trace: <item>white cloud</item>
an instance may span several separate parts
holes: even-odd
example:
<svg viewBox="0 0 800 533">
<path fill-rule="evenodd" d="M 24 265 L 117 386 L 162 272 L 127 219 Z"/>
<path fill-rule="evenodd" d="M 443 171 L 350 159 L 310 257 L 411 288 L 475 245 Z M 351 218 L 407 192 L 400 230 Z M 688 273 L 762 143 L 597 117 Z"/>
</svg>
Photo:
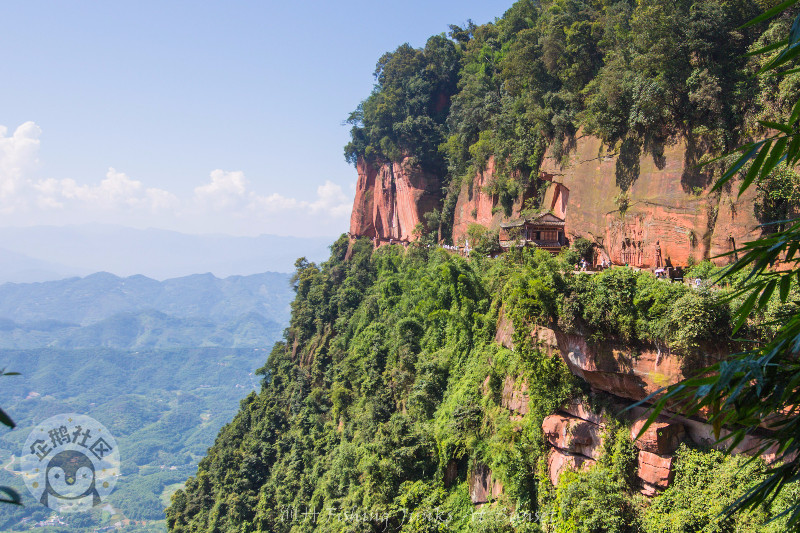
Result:
<svg viewBox="0 0 800 533">
<path fill-rule="evenodd" d="M 317 199 L 310 201 L 287 197 L 277 193 L 261 195 L 249 189 L 249 182 L 241 171 L 227 171 L 217 169 L 210 173 L 211 181 L 194 189 L 196 204 L 201 208 L 217 211 L 233 211 L 240 212 L 243 208 L 254 213 L 267 215 L 288 211 L 308 212 L 335 217 L 340 217 L 349 213 L 353 201 L 345 195 L 341 187 L 328 180 L 317 188 Z"/>
<path fill-rule="evenodd" d="M 349 214 L 352 207 L 352 199 L 345 195 L 340 186 L 331 182 L 326 180 L 325 183 L 317 188 L 317 193 L 318 199 L 309 205 L 313 212 L 323 212 L 338 217 Z"/>
<path fill-rule="evenodd" d="M 0 125 L 0 223 L 5 215 L 16 224 L 22 222 L 36 224 L 90 222 L 119 223 L 146 227 L 152 225 L 186 231 L 224 231 L 241 234 L 276 233 L 318 234 L 322 222 L 326 232 L 334 233 L 339 229 L 344 230 L 352 204 L 352 192 L 345 193 L 339 185 L 327 180 L 316 189 L 316 195 L 311 198 L 296 198 L 275 193 L 264 193 L 254 190 L 242 171 L 212 170 L 207 182 L 194 187 L 193 194 L 181 197 L 163 188 L 146 187 L 145 183 L 113 168 L 98 182 L 53 177 L 39 178 L 35 174 L 39 166 L 40 129 L 34 122 L 25 122 L 10 135 L 7 128 Z"/>
<path fill-rule="evenodd" d="M 196 201 L 202 206 L 211 208 L 217 211 L 238 207 L 246 199 L 247 187 L 248 184 L 243 172 L 239 171 L 231 172 L 227 172 L 221 169 L 217 169 L 211 172 L 211 182 L 205 185 L 199 186 L 194 189 L 195 197 Z"/>
<path fill-rule="evenodd" d="M 97 185 L 81 185 L 71 178 L 57 180 L 50 178 L 33 183 L 33 188 L 40 193 L 36 203 L 41 207 L 62 208 L 68 203 L 78 203 L 84 208 L 108 211 L 124 209 L 141 210 L 152 212 L 177 207 L 179 203 L 178 198 L 166 190 L 154 188 L 146 188 L 141 181 L 132 179 L 110 167 L 105 178 Z"/>
<path fill-rule="evenodd" d="M 299 212 L 318 214 L 338 218 L 349 213 L 353 202 L 343 193 L 342 187 L 327 180 L 324 184 L 317 188 L 317 198 L 312 201 L 300 200 L 275 193 L 268 196 L 261 196 L 251 193 L 249 208 L 253 210 L 275 213 L 281 211 L 297 210 Z"/>
<path fill-rule="evenodd" d="M 267 214 L 272 214 L 284 211 L 302 208 L 309 203 L 301 202 L 296 199 L 287 197 L 277 193 L 266 196 L 253 195 L 247 208 L 255 212 L 261 212 Z"/>
<path fill-rule="evenodd" d="M 16 129 L 12 135 L 8 136 L 8 128 L 0 125 L 0 197 L 4 208 L 13 208 L 13 204 L 19 199 L 13 198 L 24 185 L 26 177 L 32 173 L 38 166 L 38 151 L 40 143 L 39 138 L 41 130 L 34 122 L 25 122 Z"/>
</svg>

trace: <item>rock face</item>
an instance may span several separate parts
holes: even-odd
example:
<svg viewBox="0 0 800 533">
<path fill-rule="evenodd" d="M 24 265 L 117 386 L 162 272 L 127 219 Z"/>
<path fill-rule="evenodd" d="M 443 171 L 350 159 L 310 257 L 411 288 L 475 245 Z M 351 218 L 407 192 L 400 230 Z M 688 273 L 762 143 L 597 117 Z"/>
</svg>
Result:
<svg viewBox="0 0 800 533">
<path fill-rule="evenodd" d="M 494 158 L 490 158 L 484 171 L 480 172 L 473 178 L 472 183 L 463 183 L 457 201 L 454 215 L 453 232 L 453 241 L 457 243 L 463 243 L 471 224 L 478 224 L 490 228 L 498 227 L 502 217 L 502 212 L 493 212 L 497 202 L 497 198 L 485 192 L 485 188 L 493 178 L 495 170 L 495 163 Z"/>
<path fill-rule="evenodd" d="M 519 217 L 526 200 L 535 195 L 536 191 L 532 186 L 525 191 L 512 203 L 510 215 L 506 216 L 504 209 L 499 205 L 497 197 L 486 192 L 487 187 L 494 181 L 497 168 L 494 158 L 490 157 L 484 170 L 476 173 L 471 182 L 463 182 L 458 195 L 453 220 L 453 241 L 458 244 L 464 244 L 470 225 L 477 224 L 496 231 L 503 220 Z"/>
<path fill-rule="evenodd" d="M 458 477 L 458 463 L 454 460 L 451 459 L 448 463 L 446 469 L 444 479 L 444 483 L 446 487 L 452 486 Z"/>
<path fill-rule="evenodd" d="M 566 231 L 573 237 L 586 237 L 597 244 L 603 257 L 616 263 L 642 267 L 654 267 L 659 246 L 663 263 L 686 266 L 689 257 L 700 260 L 726 252 L 759 234 L 753 210 L 754 191 L 752 187 L 740 199 L 736 198 L 736 187 L 719 195 L 708 195 L 712 179 L 701 174 L 694 159 L 695 147 L 681 141 L 663 148 L 663 153 L 656 156 L 623 149 L 618 153 L 609 152 L 596 137 L 580 136 L 563 167 L 562 160 L 547 156 L 542 165 L 542 173 L 568 189 Z M 548 196 L 557 196 L 557 191 L 551 190 L 545 198 L 547 204 Z"/>
<path fill-rule="evenodd" d="M 686 437 L 686 432 L 683 425 L 673 420 L 659 419 L 648 427 L 648 429 L 633 443 L 638 449 L 655 454 L 665 455 L 674 453 L 678 446 Z M 631 431 L 631 438 L 636 439 L 645 424 L 646 418 L 642 417 L 633 424 Z"/>
<path fill-rule="evenodd" d="M 548 458 L 548 468 L 550 479 L 554 486 L 557 486 L 561 475 L 564 471 L 569 470 L 575 471 L 587 469 L 596 463 L 594 460 L 581 455 L 569 454 L 556 449 L 552 449 Z"/>
<path fill-rule="evenodd" d="M 691 143 L 677 141 L 658 154 L 641 153 L 624 145 L 616 152 L 608 150 L 597 137 L 579 136 L 567 158 L 544 157 L 539 177 L 547 183 L 541 207 L 566 220 L 566 231 L 569 238 L 585 237 L 597 244 L 597 258 L 639 267 L 686 266 L 691 258 L 696 261 L 730 251 L 760 234 L 753 208 L 756 189 L 752 187 L 740 198 L 736 197 L 736 186 L 717 194 L 708 194 L 713 179 L 698 170 L 696 159 L 699 152 Z M 350 228 L 351 235 L 375 238 L 377 245 L 391 241 L 414 241 L 414 229 L 426 213 L 442 206 L 442 178 L 412 166 L 408 157 L 399 162 L 387 163 L 376 168 L 362 159 L 357 162 L 358 179 Z M 495 161 L 490 157 L 485 169 L 463 183 L 457 197 L 453 218 L 453 241 L 463 244 L 472 223 L 496 230 L 504 219 L 518 217 L 527 199 L 535 196 L 542 182 L 534 183 L 516 199 L 507 218 L 496 197 L 486 192 L 497 171 Z"/>
<path fill-rule="evenodd" d="M 523 380 L 518 387 L 516 380 L 512 379 L 510 375 L 505 377 L 501 400 L 501 405 L 510 411 L 520 416 L 524 416 L 528 411 L 528 384 Z"/>
<path fill-rule="evenodd" d="M 469 481 L 469 487 L 470 497 L 473 504 L 481 504 L 486 503 L 500 496 L 503 491 L 503 484 L 498 480 L 493 480 L 492 471 L 485 465 L 481 463 L 477 463 L 472 470 Z"/>
<path fill-rule="evenodd" d="M 566 231 L 570 238 L 584 237 L 597 244 L 597 260 L 608 259 L 615 263 L 647 268 L 659 266 L 686 266 L 690 258 L 697 261 L 727 252 L 760 235 L 753 209 L 755 191 L 752 187 L 740 198 L 736 198 L 736 187 L 713 195 L 708 194 L 712 180 L 697 169 L 695 146 L 680 141 L 663 148 L 663 153 L 655 156 L 623 149 L 618 153 L 607 150 L 596 137 L 580 136 L 566 160 L 547 156 L 542 164 L 540 178 L 549 182 L 541 207 L 566 220 Z M 506 218 L 495 197 L 486 193 L 486 186 L 494 180 L 495 164 L 491 159 L 485 170 L 477 174 L 470 183 L 463 183 L 455 209 L 453 238 L 455 242 L 463 242 L 470 225 L 479 224 L 495 230 Z M 518 217 L 526 199 L 534 195 L 534 185 L 513 204 L 511 218 Z"/>
<path fill-rule="evenodd" d="M 723 353 L 706 352 L 703 358 L 698 358 L 690 363 L 675 355 L 651 349 L 633 350 L 627 347 L 608 344 L 598 347 L 588 345 L 583 336 L 567 334 L 554 329 L 553 334 L 557 341 L 560 354 L 572 372 L 587 381 L 593 388 L 607 392 L 620 397 L 638 401 L 661 388 L 678 382 L 696 370 L 715 363 L 723 357 Z"/>
<path fill-rule="evenodd" d="M 561 475 L 566 470 L 575 471 L 590 468 L 602 454 L 603 439 L 601 426 L 591 421 L 580 418 L 564 412 L 559 412 L 545 418 L 542 424 L 542 428 L 548 442 L 552 449 L 548 458 L 548 471 L 550 479 L 553 485 L 557 485 Z"/>
<path fill-rule="evenodd" d="M 603 441 L 599 426 L 591 422 L 565 414 L 553 414 L 544 419 L 542 427 L 550 445 L 558 449 L 562 452 L 567 452 L 571 454 L 578 454 L 595 460 L 599 459 L 602 453 L 602 445 Z"/>
<path fill-rule="evenodd" d="M 606 411 L 595 412 L 587 405 L 579 401 L 573 401 L 560 411 L 545 418 L 541 426 L 552 449 L 548 461 L 549 476 L 552 483 L 556 486 L 561 475 L 567 469 L 575 471 L 588 468 L 601 458 L 603 451 L 603 430 L 606 425 Z M 638 449 L 636 474 L 643 494 L 651 496 L 668 487 L 674 477 L 674 452 L 687 435 L 682 424 L 675 420 L 664 420 L 651 425 L 647 432 L 634 444 Z M 631 431 L 632 437 L 636 436 L 644 423 L 644 418 L 635 422 Z M 624 405 L 620 405 L 618 415 L 625 416 Z"/>
<path fill-rule="evenodd" d="M 350 226 L 350 234 L 354 236 L 364 236 L 375 239 L 377 245 L 391 241 L 408 242 L 414 240 L 414 229 L 423 219 L 424 214 L 438 207 L 441 202 L 441 179 L 413 166 L 407 158 L 400 162 L 388 163 L 376 168 L 362 159 L 357 162 L 358 179 Z"/>
<path fill-rule="evenodd" d="M 506 316 L 504 308 L 500 308 L 495 337 L 495 342 L 504 347 L 513 350 L 513 340 L 514 328 L 512 320 Z"/>
<path fill-rule="evenodd" d="M 646 484 L 661 489 L 665 489 L 674 478 L 674 472 L 673 467 L 674 457 L 667 455 L 660 455 L 641 450 L 638 455 L 638 465 L 637 476 Z"/>
</svg>

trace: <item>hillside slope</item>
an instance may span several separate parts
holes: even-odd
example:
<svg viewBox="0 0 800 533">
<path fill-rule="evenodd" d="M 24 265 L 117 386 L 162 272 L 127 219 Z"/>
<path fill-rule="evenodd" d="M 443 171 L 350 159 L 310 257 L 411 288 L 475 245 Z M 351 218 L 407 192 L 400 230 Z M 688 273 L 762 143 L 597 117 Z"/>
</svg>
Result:
<svg viewBox="0 0 800 533">
<path fill-rule="evenodd" d="M 667 516 L 694 513 L 702 523 L 716 520 L 714 513 L 760 479 L 757 464 L 741 471 L 744 460 L 696 450 L 698 430 L 689 420 L 672 442 L 639 449 L 631 443 L 631 413 L 624 411 L 625 399 L 604 393 L 571 373 L 576 352 L 567 354 L 538 332 L 549 330 L 583 340 L 598 351 L 598 366 L 611 355 L 606 346 L 624 345 L 639 353 L 662 346 L 686 373 L 704 364 L 707 343 L 730 332 L 730 317 L 721 295 L 658 281 L 648 274 L 619 268 L 594 276 L 574 272 L 568 256 L 557 260 L 545 252 L 519 251 L 495 260 L 466 260 L 427 247 L 383 247 L 374 252 L 371 241 L 342 238 L 333 246 L 329 262 L 300 265 L 291 325 L 284 343 L 277 343 L 264 366 L 261 391 L 250 395 L 233 421 L 224 428 L 184 490 L 175 494 L 166 517 L 171 531 L 538 531 L 540 526 L 567 532 L 570 524 L 604 523 L 606 531 L 691 531 L 695 529 L 658 529 Z M 779 532 L 780 524 L 762 525 L 792 500 L 780 499 L 772 506 L 737 518 L 738 526 Z M 612 383 L 644 377 L 634 368 L 601 371 Z M 728 480 L 697 486 L 692 475 Z M 685 505 L 706 505 L 703 515 Z M 652 457 L 667 465 L 642 463 Z M 654 498 L 644 506 L 641 492 Z"/>
<path fill-rule="evenodd" d="M 140 275 L 122 278 L 103 271 L 84 277 L 37 283 L 7 283 L 0 285 L 0 317 L 23 323 L 51 320 L 80 325 L 89 325 L 119 313 L 136 313 L 146 311 L 156 311 L 179 318 L 203 318 L 219 321 L 234 320 L 247 313 L 257 313 L 269 319 L 286 316 L 291 295 L 288 274 L 270 272 L 245 276 L 233 276 L 221 279 L 207 273 L 159 281 Z"/>
</svg>

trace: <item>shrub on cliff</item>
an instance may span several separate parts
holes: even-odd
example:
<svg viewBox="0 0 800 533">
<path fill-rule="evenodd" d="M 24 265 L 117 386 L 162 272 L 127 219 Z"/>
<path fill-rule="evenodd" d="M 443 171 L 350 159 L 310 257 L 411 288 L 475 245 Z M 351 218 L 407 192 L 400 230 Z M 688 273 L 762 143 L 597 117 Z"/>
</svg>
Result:
<svg viewBox="0 0 800 533">
<path fill-rule="evenodd" d="M 730 312 L 727 302 L 723 301 L 718 294 L 707 289 L 688 291 L 672 305 L 669 313 L 666 317 L 666 336 L 670 347 L 683 356 L 691 356 L 699 354 L 703 346 L 714 342 L 714 347 L 725 352 L 726 344 L 725 339 L 729 338 L 732 330 Z"/>
<path fill-rule="evenodd" d="M 594 246 L 592 242 L 587 239 L 581 237 L 574 240 L 568 248 L 562 250 L 561 255 L 562 260 L 568 267 L 576 265 L 583 259 L 588 262 L 592 262 L 592 257 Z"/>
<path fill-rule="evenodd" d="M 634 300 L 637 286 L 637 274 L 629 268 L 614 268 L 592 276 L 587 288 L 584 299 L 584 319 L 596 331 L 592 338 L 594 342 L 599 342 L 605 337 L 615 338 L 623 341 L 630 341 L 636 337 L 636 321 Z"/>
<path fill-rule="evenodd" d="M 591 533 L 601 531 L 611 533 L 632 533 L 640 531 L 638 497 L 633 496 L 636 490 L 632 483 L 637 451 L 630 439 L 630 429 L 621 424 L 611 421 L 604 435 L 603 454 L 599 462 L 585 471 L 564 471 L 561 475 L 558 486 L 552 493 L 544 495 L 541 514 L 544 530 L 558 533 Z"/>
</svg>

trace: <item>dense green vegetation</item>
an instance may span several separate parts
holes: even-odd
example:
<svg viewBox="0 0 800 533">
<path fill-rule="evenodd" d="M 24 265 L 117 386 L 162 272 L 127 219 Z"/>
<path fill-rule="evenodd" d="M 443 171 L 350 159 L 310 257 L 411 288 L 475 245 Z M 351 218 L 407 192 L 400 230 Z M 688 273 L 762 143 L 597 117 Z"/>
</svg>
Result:
<svg viewBox="0 0 800 533">
<path fill-rule="evenodd" d="M 739 187 L 739 196 L 756 182 L 761 198 L 761 206 L 778 205 L 793 218 L 771 222 L 759 238 L 745 244 L 736 260 L 720 278 L 726 280 L 748 272 L 745 282 L 740 284 L 737 294 L 744 299 L 734 310 L 736 321 L 735 331 L 755 313 L 764 313 L 777 302 L 784 310 L 779 319 L 766 325 L 774 331 L 762 342 L 706 370 L 706 375 L 688 379 L 669 387 L 655 403 L 651 419 L 667 406 L 677 401 L 682 404 L 685 412 L 694 413 L 710 408 L 709 420 L 716 429 L 716 438 L 721 438 L 720 427 L 730 427 L 725 446 L 730 449 L 764 424 L 770 429 L 769 438 L 763 441 L 758 451 L 763 453 L 770 448 L 778 450 L 778 461 L 768 470 L 766 479 L 751 488 L 730 506 L 729 512 L 753 511 L 787 492 L 800 476 L 797 405 L 800 401 L 798 358 L 800 354 L 800 315 L 797 311 L 798 299 L 791 289 L 795 276 L 800 274 L 800 259 L 797 255 L 800 227 L 796 209 L 785 209 L 798 179 L 788 169 L 796 168 L 800 162 L 800 98 L 795 90 L 786 103 L 793 109 L 790 116 L 760 123 L 770 130 L 769 134 L 737 148 L 740 154 L 715 185 L 715 190 L 724 186 L 741 171 L 744 176 Z M 753 54 L 761 58 L 760 79 L 792 84 L 800 53 L 800 13 L 796 10 L 799 0 L 788 0 L 774 6 L 747 23 L 748 27 L 776 17 L 786 17 L 788 10 L 796 13 L 790 27 L 784 25 L 779 35 L 771 34 Z M 791 505 L 784 511 L 789 517 L 785 528 L 800 529 L 800 505 Z M 776 180 L 771 179 L 776 173 L 779 177 L 776 195 L 769 194 Z"/>
<path fill-rule="evenodd" d="M 573 475 L 556 490 L 545 477 L 546 448 L 541 422 L 568 398 L 588 395 L 559 358 L 543 354 L 528 333 L 535 323 L 580 332 L 595 343 L 622 342 L 629 346 L 661 344 L 689 357 L 713 335 L 719 337 L 731 329 L 727 302 L 718 293 L 657 280 L 650 275 L 619 267 L 594 276 L 574 272 L 572 264 L 580 254 L 569 251 L 557 259 L 543 251 L 517 251 L 495 259 L 464 259 L 427 247 L 387 247 L 374 251 L 369 240 L 356 241 L 346 261 L 348 242 L 344 236 L 332 246 L 332 258 L 321 265 L 298 261 L 291 325 L 259 373 L 263 376 L 261 392 L 249 395 L 235 419 L 223 429 L 193 478 L 174 496 L 166 517 L 171 531 L 538 531 L 544 525 L 555 531 L 634 531 L 640 525 L 647 531 L 663 531 L 653 513 L 678 511 L 694 485 L 689 481 L 655 499 L 650 511 L 637 496 L 631 475 L 635 456 L 624 422 L 608 430 L 606 458 L 588 472 Z M 490 507 L 492 512 L 479 515 L 469 499 L 469 474 L 486 465 L 504 485 L 504 495 Z M 529 412 L 519 421 L 500 402 L 505 377 L 528 382 Z M 494 342 L 500 312 L 515 324 L 514 351 Z M 743 488 L 756 480 L 755 468 L 740 472 L 732 465 L 729 472 Z M 693 466 L 704 476 L 727 461 L 720 458 Z M 752 523 L 762 523 L 772 512 L 766 508 Z M 701 531 L 692 525 L 668 531 Z"/>
<path fill-rule="evenodd" d="M 448 36 L 432 36 L 421 50 L 405 44 L 380 58 L 375 73 L 375 91 L 350 115 L 351 139 L 344 152 L 350 163 L 362 158 L 373 164 L 406 157 L 439 178 L 447 195 L 438 222 L 447 239 L 460 182 L 469 181 L 494 155 L 497 166 L 493 182 L 487 186 L 507 211 L 519 194 L 535 184 L 546 147 L 558 158 L 568 151 L 580 133 L 597 135 L 617 154 L 616 183 L 625 192 L 638 177 L 640 155 L 649 153 L 660 166 L 665 146 L 682 138 L 687 144 L 687 167 L 731 149 L 744 140 L 763 136 L 766 130 L 757 120 L 780 121 L 788 117 L 800 82 L 800 72 L 777 78 L 752 76 L 770 57 L 746 57 L 748 51 L 783 37 L 792 23 L 792 11 L 772 21 L 743 29 L 739 27 L 774 2 L 750 0 L 684 0 L 669 2 L 654 0 L 519 0 L 496 22 L 480 25 L 452 26 Z M 759 206 L 759 214 L 772 221 L 781 215 L 787 199 L 798 205 L 779 178 Z M 707 186 L 724 166 L 710 165 L 683 176 L 685 190 Z"/>
</svg>

